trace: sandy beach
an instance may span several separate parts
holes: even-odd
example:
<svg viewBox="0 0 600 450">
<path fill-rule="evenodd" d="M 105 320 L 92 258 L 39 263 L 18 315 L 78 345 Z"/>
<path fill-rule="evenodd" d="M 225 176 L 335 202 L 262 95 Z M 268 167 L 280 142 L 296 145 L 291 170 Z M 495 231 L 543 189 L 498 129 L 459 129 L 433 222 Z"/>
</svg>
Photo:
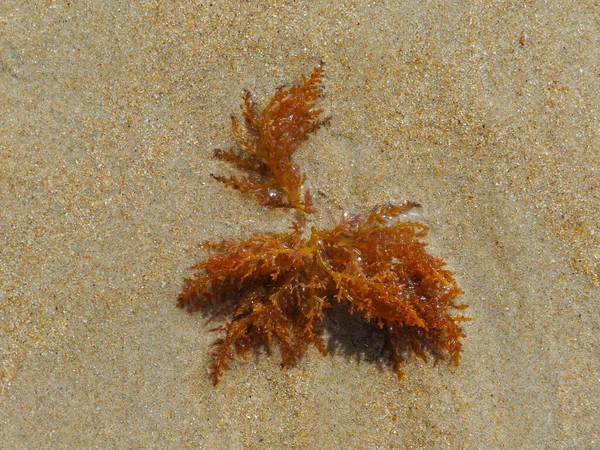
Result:
<svg viewBox="0 0 600 450">
<path fill-rule="evenodd" d="M 183 449 L 443 449 L 592 449 L 600 447 L 600 226 L 600 6 L 597 1 L 511 2 L 317 1 L 313 2 L 177 1 L 105 2 L 7 1 L 0 6 L 0 447 L 4 449 L 172 448 Z M 285 231 L 291 223 L 289 211 L 268 209 L 210 178 L 213 173 L 233 173 L 212 151 L 233 144 L 229 115 L 238 114 L 245 89 L 263 106 L 278 87 L 293 84 L 323 61 L 325 70 L 322 105 L 331 120 L 310 138 L 295 157 L 306 173 L 317 211 L 308 225 L 329 228 L 346 213 L 363 213 L 384 202 L 418 201 L 420 220 L 429 227 L 429 252 L 445 260 L 464 292 L 459 301 L 469 305 L 460 365 L 409 358 L 400 381 L 365 330 L 344 316 L 326 357 L 313 348 L 292 368 L 282 370 L 277 349 L 234 363 L 215 388 L 208 377 L 217 323 L 175 307 L 190 266 L 206 257 L 198 242 L 248 238 L 254 231 Z"/>
</svg>

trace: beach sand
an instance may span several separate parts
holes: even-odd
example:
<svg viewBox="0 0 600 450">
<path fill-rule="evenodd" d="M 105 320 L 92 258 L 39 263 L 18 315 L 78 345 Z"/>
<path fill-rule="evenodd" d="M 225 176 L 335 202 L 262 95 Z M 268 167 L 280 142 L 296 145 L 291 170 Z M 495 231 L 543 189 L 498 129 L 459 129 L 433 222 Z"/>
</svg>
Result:
<svg viewBox="0 0 600 450">
<path fill-rule="evenodd" d="M 0 6 L 0 439 L 1 449 L 174 448 L 323 448 L 590 449 L 599 447 L 600 211 L 600 6 L 594 1 L 520 2 L 263 2 L 192 2 L 166 1 L 89 3 L 57 1 L 7 1 Z M 232 145 L 229 115 L 239 112 L 244 88 L 262 105 L 277 87 L 295 82 L 322 61 L 325 65 L 323 106 L 332 120 L 301 148 L 296 159 L 303 167 L 318 210 L 309 224 L 329 227 L 345 213 L 363 213 L 378 203 L 419 201 L 421 220 L 430 227 L 429 251 L 447 261 L 464 292 L 459 301 L 469 304 L 463 355 L 459 367 L 409 358 L 400 381 L 360 327 L 340 325 L 339 344 L 325 357 L 312 348 L 294 368 L 281 369 L 277 349 L 236 363 L 215 388 L 208 378 L 215 324 L 200 314 L 189 315 L 174 306 L 190 267 L 207 255 L 196 246 L 200 241 L 247 238 L 254 231 L 284 231 L 292 221 L 287 210 L 270 211 L 210 178 L 210 173 L 230 173 L 227 166 L 212 157 L 214 149 Z"/>
</svg>

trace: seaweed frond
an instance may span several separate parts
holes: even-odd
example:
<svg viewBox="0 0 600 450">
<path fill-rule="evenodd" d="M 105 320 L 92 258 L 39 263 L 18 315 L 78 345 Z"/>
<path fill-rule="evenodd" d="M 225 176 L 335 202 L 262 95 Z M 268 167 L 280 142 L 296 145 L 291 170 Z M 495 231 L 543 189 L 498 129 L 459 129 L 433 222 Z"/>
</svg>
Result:
<svg viewBox="0 0 600 450">
<path fill-rule="evenodd" d="M 287 89 L 279 88 L 262 111 L 258 112 L 249 92 L 243 96 L 244 105 L 242 114 L 244 121 L 243 128 L 233 115 L 231 119 L 236 144 L 228 150 L 216 150 L 215 157 L 231 163 L 247 175 L 239 177 L 234 175 L 229 177 L 212 175 L 214 178 L 228 186 L 246 193 L 252 193 L 264 206 L 275 207 L 291 207 L 308 213 L 313 212 L 311 195 L 308 189 L 301 195 L 301 189 L 306 177 L 297 164 L 292 161 L 292 157 L 302 143 L 307 139 L 309 134 L 317 130 L 325 122 L 319 119 L 323 111 L 315 107 L 322 91 L 323 68 L 320 64 L 313 71 L 310 77 L 302 76 L 302 82 Z"/>
<path fill-rule="evenodd" d="M 302 236 L 303 223 L 293 223 L 292 232 L 257 234 L 245 241 L 202 245 L 213 251 L 213 255 L 194 267 L 195 275 L 186 280 L 177 305 L 190 311 L 208 307 L 216 316 L 229 316 L 229 321 L 222 329 L 226 335 L 217 342 L 213 354 L 212 376 L 215 385 L 236 355 L 242 356 L 250 349 L 276 343 L 280 346 L 283 366 L 290 366 L 303 355 L 311 343 L 325 353 L 325 347 L 322 337 L 324 317 L 334 300 L 369 322 L 376 324 L 385 336 L 387 349 L 397 374 L 401 376 L 400 365 L 408 352 L 425 358 L 428 353 L 438 358 L 448 358 L 457 364 L 461 351 L 460 338 L 465 337 L 457 322 L 469 319 L 451 315 L 450 309 L 465 309 L 465 305 L 455 305 L 455 299 L 461 292 L 441 260 L 428 254 L 421 239 L 427 234 L 427 226 L 399 218 L 418 204 L 408 203 L 399 206 L 387 205 L 378 207 L 364 220 L 355 215 L 329 230 L 312 229 L 307 239 Z"/>
</svg>

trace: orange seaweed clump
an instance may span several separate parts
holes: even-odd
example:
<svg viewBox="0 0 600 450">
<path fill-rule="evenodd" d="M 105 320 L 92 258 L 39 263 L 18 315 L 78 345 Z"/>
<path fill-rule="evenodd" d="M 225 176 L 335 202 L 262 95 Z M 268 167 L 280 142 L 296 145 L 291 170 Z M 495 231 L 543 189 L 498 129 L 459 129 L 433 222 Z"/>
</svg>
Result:
<svg viewBox="0 0 600 450">
<path fill-rule="evenodd" d="M 450 314 L 451 309 L 464 309 L 467 305 L 457 305 L 454 301 L 461 291 L 441 260 L 428 254 L 421 239 L 426 235 L 427 227 L 419 223 L 400 219 L 402 215 L 418 205 L 407 203 L 399 206 L 387 205 L 378 207 L 363 221 L 358 215 L 345 220 L 330 230 L 317 230 L 313 228 L 307 238 L 303 237 L 303 222 L 293 224 L 291 233 L 273 233 L 257 234 L 245 241 L 201 244 L 214 252 L 213 256 L 195 266 L 196 274 L 185 281 L 184 288 L 178 299 L 178 306 L 191 311 L 208 308 L 216 315 L 229 317 L 229 322 L 221 329 L 226 335 L 217 342 L 213 354 L 212 377 L 215 385 L 236 355 L 244 356 L 250 349 L 274 343 L 280 346 L 283 366 L 289 366 L 299 359 L 312 343 L 325 354 L 325 345 L 322 338 L 324 319 L 333 302 L 338 302 L 349 311 L 378 326 L 386 336 L 386 347 L 397 374 L 401 376 L 400 365 L 407 354 L 413 352 L 425 360 L 427 353 L 459 363 L 463 333 L 457 323 L 468 319 Z"/>
<path fill-rule="evenodd" d="M 306 189 L 302 197 L 301 190 L 306 176 L 292 160 L 292 156 L 311 132 L 316 131 L 324 122 L 319 119 L 323 111 L 315 107 L 322 91 L 320 86 L 323 76 L 323 66 L 319 65 L 313 71 L 310 77 L 302 76 L 302 82 L 287 89 L 279 88 L 264 109 L 259 113 L 248 91 L 244 94 L 243 130 L 235 117 L 231 117 L 233 133 L 236 141 L 235 146 L 226 151 L 218 150 L 214 153 L 217 158 L 231 163 L 247 175 L 240 177 L 234 175 L 229 177 L 212 175 L 213 177 L 228 186 L 246 193 L 252 193 L 264 206 L 275 207 L 292 207 L 305 212 L 313 212 L 311 193 Z"/>
</svg>

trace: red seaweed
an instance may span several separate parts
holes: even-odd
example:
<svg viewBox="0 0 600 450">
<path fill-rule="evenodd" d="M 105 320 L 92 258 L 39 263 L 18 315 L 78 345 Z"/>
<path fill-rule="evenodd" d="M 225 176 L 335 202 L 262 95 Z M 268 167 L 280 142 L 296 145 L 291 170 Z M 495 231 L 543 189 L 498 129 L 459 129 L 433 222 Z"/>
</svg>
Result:
<svg viewBox="0 0 600 450">
<path fill-rule="evenodd" d="M 384 205 L 376 207 L 365 219 L 355 216 L 345 219 L 330 229 L 305 231 L 305 218 L 293 223 L 289 233 L 256 233 L 248 240 L 200 244 L 212 253 L 209 258 L 193 267 L 194 275 L 186 280 L 177 305 L 190 312 L 207 309 L 216 316 L 229 318 L 228 323 L 217 329 L 225 333 L 216 343 L 213 353 L 212 379 L 215 386 L 236 355 L 244 357 L 249 350 L 276 344 L 281 350 L 282 366 L 290 366 L 304 354 L 312 343 L 325 355 L 326 347 L 323 337 L 324 320 L 335 303 L 380 329 L 385 338 L 385 349 L 398 376 L 402 377 L 401 364 L 410 352 L 425 360 L 428 354 L 458 364 L 462 347 L 460 340 L 465 336 L 458 323 L 470 319 L 450 312 L 468 307 L 454 301 L 462 293 L 442 260 L 427 253 L 423 240 L 428 230 L 425 225 L 406 219 L 406 213 L 419 205 L 409 202 L 402 205 Z M 302 200 L 299 191 L 305 177 L 291 158 L 301 142 L 323 123 L 317 120 L 322 111 L 314 109 L 323 75 L 322 67 L 318 66 L 309 78 L 303 77 L 302 83 L 287 90 L 280 88 L 261 114 L 256 113 L 248 93 L 245 97 L 245 135 L 236 120 L 232 120 L 237 146 L 227 152 L 216 152 L 219 158 L 232 163 L 251 174 L 243 178 L 215 178 L 241 191 L 255 194 L 264 205 L 288 207 L 307 213 L 312 212 L 310 195 L 307 190 Z"/>
</svg>

